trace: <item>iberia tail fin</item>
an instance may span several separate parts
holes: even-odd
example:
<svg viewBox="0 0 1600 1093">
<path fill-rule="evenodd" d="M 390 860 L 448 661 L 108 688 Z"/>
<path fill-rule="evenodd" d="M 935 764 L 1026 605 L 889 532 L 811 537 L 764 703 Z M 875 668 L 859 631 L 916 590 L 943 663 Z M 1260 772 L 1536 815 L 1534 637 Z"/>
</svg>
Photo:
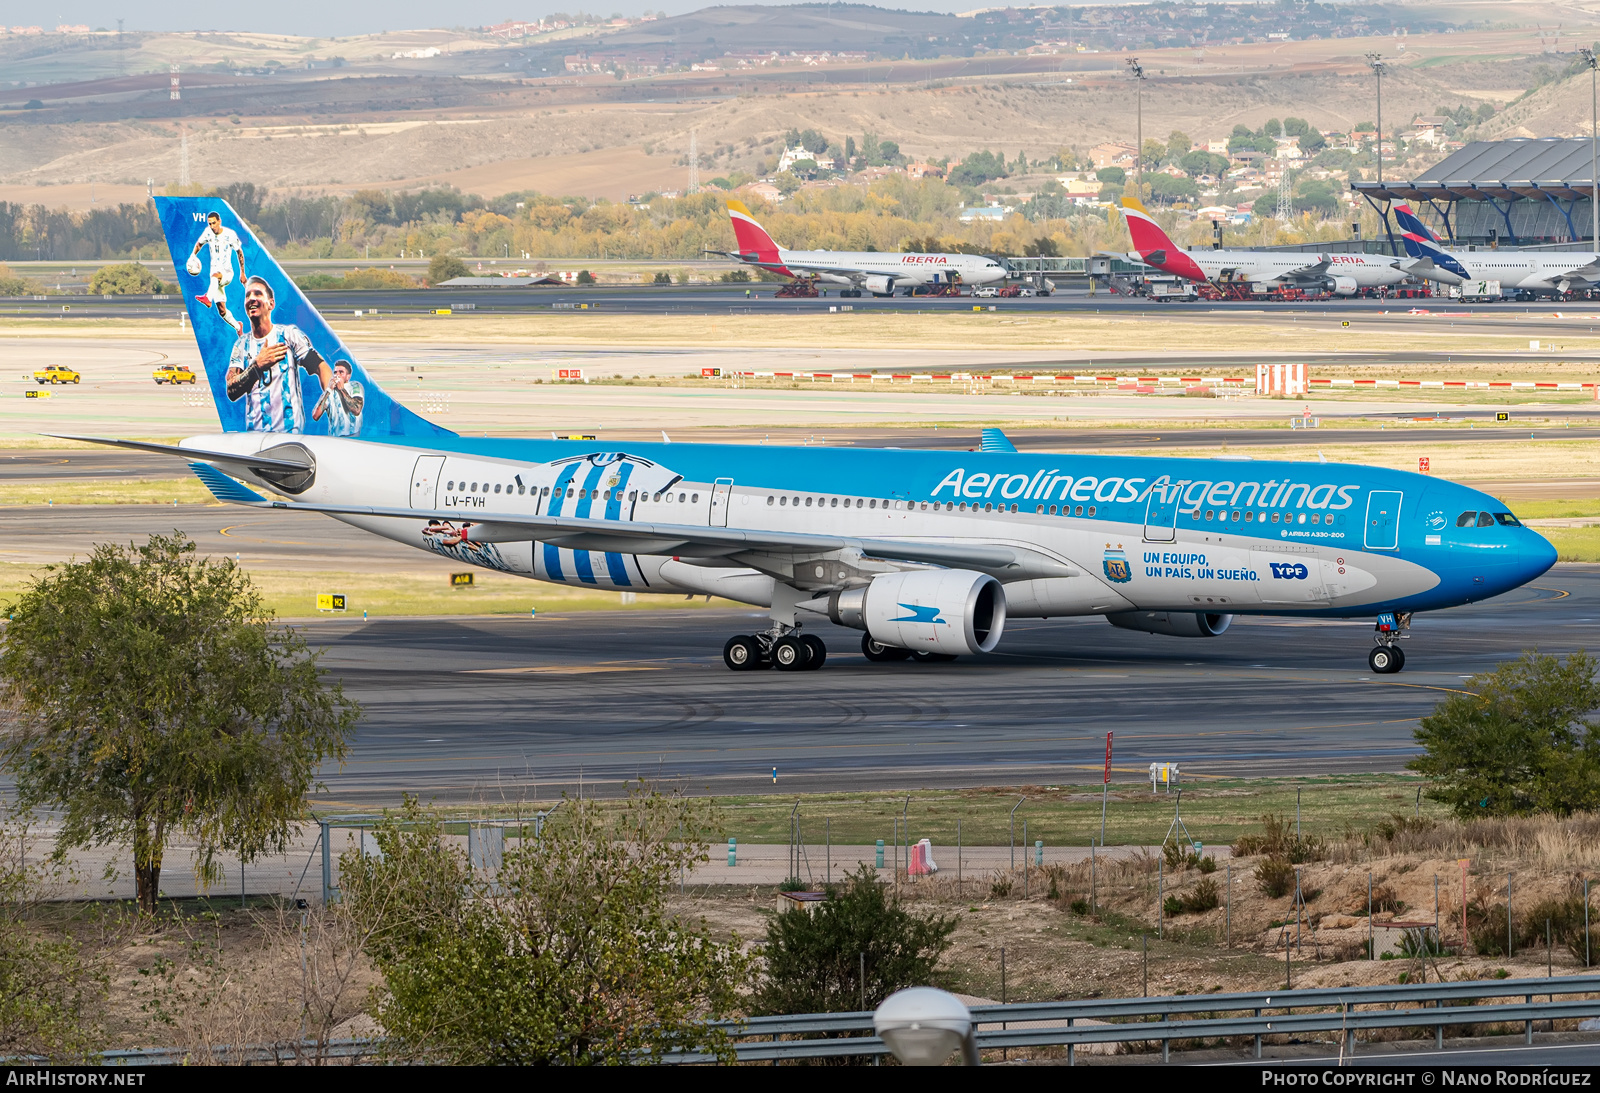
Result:
<svg viewBox="0 0 1600 1093">
<path fill-rule="evenodd" d="M 780 248 L 762 226 L 755 220 L 746 206 L 736 199 L 728 199 L 727 208 L 735 235 L 738 249 L 737 257 L 749 262 L 761 264 L 773 264 L 781 262 Z"/>
<path fill-rule="evenodd" d="M 1124 215 L 1134 247 L 1146 263 L 1158 269 L 1195 281 L 1206 281 L 1206 276 L 1194 259 L 1168 236 L 1136 197 L 1123 197 L 1122 202 Z"/>
<path fill-rule="evenodd" d="M 449 437 L 455 434 L 428 422 L 393 399 L 370 376 L 232 208 L 219 198 L 155 197 L 157 209 L 223 430 L 346 436 L 368 439 Z M 246 291 L 252 287 L 264 300 L 266 314 L 259 333 L 246 310 Z M 281 363 L 249 370 L 257 355 L 273 344 L 287 347 Z M 244 378 L 229 395 L 229 371 Z"/>
</svg>

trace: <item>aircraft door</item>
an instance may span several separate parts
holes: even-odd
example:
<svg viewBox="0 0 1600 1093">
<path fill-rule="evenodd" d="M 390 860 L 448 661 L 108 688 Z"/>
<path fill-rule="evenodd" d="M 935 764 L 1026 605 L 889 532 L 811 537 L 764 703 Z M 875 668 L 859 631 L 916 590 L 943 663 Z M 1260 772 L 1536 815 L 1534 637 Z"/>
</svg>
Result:
<svg viewBox="0 0 1600 1093">
<path fill-rule="evenodd" d="M 1393 550 L 1398 549 L 1399 519 L 1403 496 L 1400 491 L 1373 491 L 1369 494 L 1364 532 L 1364 547 L 1373 550 Z"/>
<path fill-rule="evenodd" d="M 709 517 L 709 525 L 726 527 L 728 523 L 728 511 L 733 481 L 731 478 L 720 478 L 715 481 L 712 493 Z"/>
<path fill-rule="evenodd" d="M 1182 487 L 1171 488 L 1171 501 L 1166 500 L 1168 489 L 1153 489 L 1149 496 L 1144 532 L 1144 539 L 1148 542 L 1171 542 L 1175 540 L 1175 527 L 1179 503 L 1182 493 Z"/>
<path fill-rule="evenodd" d="M 445 460 L 444 456 L 420 456 L 417 461 L 413 473 L 410 494 L 410 504 L 413 509 L 437 509 L 438 480 Z"/>
</svg>

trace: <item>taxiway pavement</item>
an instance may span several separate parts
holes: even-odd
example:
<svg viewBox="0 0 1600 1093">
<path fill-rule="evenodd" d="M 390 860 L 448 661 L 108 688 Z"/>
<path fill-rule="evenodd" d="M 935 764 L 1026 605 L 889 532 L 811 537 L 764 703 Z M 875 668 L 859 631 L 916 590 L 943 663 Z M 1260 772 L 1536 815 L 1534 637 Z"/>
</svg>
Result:
<svg viewBox="0 0 1600 1093">
<path fill-rule="evenodd" d="M 1366 668 L 1371 622 L 1241 618 L 1220 638 L 1188 640 L 1118 631 L 1099 618 L 1014 621 L 996 653 L 939 665 L 868 663 L 860 653 L 858 632 L 822 625 L 830 660 L 815 673 L 728 672 L 719 655 L 725 638 L 763 626 L 761 611 L 665 611 L 544 616 L 311 621 L 306 636 L 326 651 L 325 665 L 367 710 L 346 765 L 325 773 L 327 804 L 362 807 L 394 802 L 406 791 L 441 800 L 547 799 L 582 782 L 593 792 L 616 793 L 626 779 L 646 778 L 724 794 L 1098 780 L 1107 731 L 1116 732 L 1116 780 L 1138 782 L 1151 761 L 1179 762 L 1187 777 L 1313 774 L 1400 770 L 1417 751 L 1411 734 L 1419 719 L 1470 676 L 1535 646 L 1549 653 L 1594 646 L 1600 635 L 1600 567 L 1562 565 L 1531 586 L 1492 601 L 1419 618 L 1406 645 L 1409 666 L 1398 676 L 1374 676 Z"/>
</svg>

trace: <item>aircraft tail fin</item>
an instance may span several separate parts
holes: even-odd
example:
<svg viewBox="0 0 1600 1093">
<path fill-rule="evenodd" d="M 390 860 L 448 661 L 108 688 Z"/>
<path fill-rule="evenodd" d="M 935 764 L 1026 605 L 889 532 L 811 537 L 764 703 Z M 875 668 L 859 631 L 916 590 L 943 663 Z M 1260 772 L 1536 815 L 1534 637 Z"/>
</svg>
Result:
<svg viewBox="0 0 1600 1093">
<path fill-rule="evenodd" d="M 1402 203 L 1393 209 L 1398 225 L 1407 236 L 1415 235 L 1420 236 L 1422 240 L 1436 244 L 1442 244 L 1441 238 L 1421 220 L 1407 204 Z"/>
<path fill-rule="evenodd" d="M 1137 198 L 1123 197 L 1122 202 L 1124 215 L 1134 247 L 1144 257 L 1148 259 L 1159 253 L 1172 254 L 1181 250 L 1152 217 Z M 1154 263 L 1161 265 L 1165 258 Z"/>
<path fill-rule="evenodd" d="M 992 427 L 982 428 L 980 451 L 985 452 L 1008 453 L 1017 453 L 1018 449 L 1001 429 Z"/>
<path fill-rule="evenodd" d="M 349 436 L 369 439 L 450 437 L 454 433 L 428 422 L 390 397 L 362 366 L 229 204 L 219 198 L 155 197 L 155 202 L 223 431 Z M 259 297 L 260 322 L 248 315 L 247 291 Z M 269 354 L 280 359 L 258 366 L 256 357 Z"/>
<path fill-rule="evenodd" d="M 762 226 L 755 220 L 746 206 L 736 199 L 728 199 L 727 209 L 737 241 L 738 257 L 746 261 L 760 263 L 777 263 L 781 261 L 780 248 Z"/>
</svg>

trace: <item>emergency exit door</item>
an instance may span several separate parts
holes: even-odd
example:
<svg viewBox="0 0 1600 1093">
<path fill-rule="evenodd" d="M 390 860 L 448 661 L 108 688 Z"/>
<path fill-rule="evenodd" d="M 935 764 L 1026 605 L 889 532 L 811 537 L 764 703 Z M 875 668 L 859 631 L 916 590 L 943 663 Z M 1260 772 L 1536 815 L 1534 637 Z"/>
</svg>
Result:
<svg viewBox="0 0 1600 1093">
<path fill-rule="evenodd" d="M 732 478 L 720 478 L 715 481 L 712 493 L 709 520 L 710 526 L 719 526 L 726 527 L 728 523 L 728 509 L 731 496 Z"/>
<path fill-rule="evenodd" d="M 1393 550 L 1398 548 L 1399 518 L 1403 496 L 1399 491 L 1374 491 L 1369 494 L 1364 532 L 1364 544 L 1367 549 L 1384 550 Z"/>
<path fill-rule="evenodd" d="M 1179 500 L 1183 491 L 1181 485 L 1171 489 L 1171 500 L 1167 501 L 1167 489 L 1153 489 L 1149 497 L 1144 529 L 1144 539 L 1148 542 L 1171 542 L 1175 540 L 1175 529 Z"/>
<path fill-rule="evenodd" d="M 420 456 L 416 463 L 410 493 L 410 504 L 412 508 L 423 509 L 434 509 L 438 507 L 437 501 L 438 481 L 445 460 L 444 456 Z"/>
</svg>

